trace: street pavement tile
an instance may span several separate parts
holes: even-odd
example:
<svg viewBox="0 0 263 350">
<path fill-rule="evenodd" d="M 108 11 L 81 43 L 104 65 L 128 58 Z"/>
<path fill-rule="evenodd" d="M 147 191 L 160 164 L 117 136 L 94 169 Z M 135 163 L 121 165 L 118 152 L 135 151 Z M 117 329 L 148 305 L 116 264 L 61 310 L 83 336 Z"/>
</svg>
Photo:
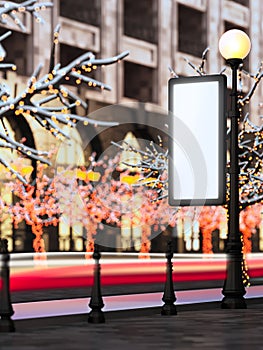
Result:
<svg viewBox="0 0 263 350">
<path fill-rule="evenodd" d="M 193 350 L 197 349 L 208 350 L 245 350 L 249 349 L 258 350 L 263 349 L 263 304 L 253 306 L 248 310 L 224 310 L 218 309 L 210 310 L 182 311 L 175 316 L 162 316 L 158 314 L 146 316 L 129 317 L 128 313 L 120 318 L 106 319 L 106 324 L 92 324 L 82 321 L 71 323 L 46 325 L 42 322 L 40 327 L 37 320 L 33 320 L 27 328 L 19 329 L 19 322 L 16 323 L 17 331 L 13 333 L 0 333 L 0 350 L 40 350 L 44 349 L 55 350 L 97 350 L 101 349 L 110 350 L 148 350 L 166 350 L 170 349 L 183 350 Z"/>
</svg>

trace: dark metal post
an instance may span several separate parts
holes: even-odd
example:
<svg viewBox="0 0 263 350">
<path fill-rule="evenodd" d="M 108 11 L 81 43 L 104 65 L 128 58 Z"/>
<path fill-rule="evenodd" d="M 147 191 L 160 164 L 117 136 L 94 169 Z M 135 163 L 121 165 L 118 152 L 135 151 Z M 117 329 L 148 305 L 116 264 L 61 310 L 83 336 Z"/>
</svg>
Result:
<svg viewBox="0 0 263 350">
<path fill-rule="evenodd" d="M 100 268 L 101 269 L 99 261 L 101 257 L 98 246 L 99 245 L 95 244 L 94 249 L 93 258 L 95 262 L 94 269 L 94 279 L 92 289 L 91 297 L 90 301 L 89 306 L 91 310 L 88 317 L 88 322 L 91 323 L 104 323 L 105 319 L 103 311 L 101 310 L 104 306 L 104 305 L 101 293 Z"/>
<path fill-rule="evenodd" d="M 10 273 L 9 266 L 10 256 L 8 252 L 8 241 L 5 239 L 0 239 L 1 266 L 1 278 L 0 301 L 0 332 L 14 332 L 15 328 L 14 323 L 11 317 L 14 313 L 11 302 L 10 291 Z"/>
<path fill-rule="evenodd" d="M 242 253 L 242 248 L 241 235 L 239 227 L 239 175 L 240 171 L 239 162 L 238 130 L 239 118 L 238 102 L 237 81 L 237 71 L 239 66 L 242 62 L 242 59 L 231 59 L 226 61 L 230 66 L 232 70 L 232 81 L 231 104 L 231 110 L 229 116 L 231 120 L 230 147 L 230 196 L 228 206 L 228 239 L 226 248 L 227 254 L 227 274 L 222 293 L 224 297 L 222 301 L 221 307 L 229 309 L 246 309 L 246 303 L 244 297 L 246 293 L 242 277 L 242 262 L 243 258 Z"/>
<path fill-rule="evenodd" d="M 174 303 L 176 300 L 175 291 L 174 293 L 173 278 L 172 273 L 173 269 L 172 258 L 173 258 L 172 243 L 170 240 L 168 243 L 166 255 L 167 260 L 166 267 L 166 279 L 163 297 L 162 300 L 165 304 L 162 306 L 161 315 L 175 315 L 177 314 L 176 305 L 175 307 Z"/>
</svg>

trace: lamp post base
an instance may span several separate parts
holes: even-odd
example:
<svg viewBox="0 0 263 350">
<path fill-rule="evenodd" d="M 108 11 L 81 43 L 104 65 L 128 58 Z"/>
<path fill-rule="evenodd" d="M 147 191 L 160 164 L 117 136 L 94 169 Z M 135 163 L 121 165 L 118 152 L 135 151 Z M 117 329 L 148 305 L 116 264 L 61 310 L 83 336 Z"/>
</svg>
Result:
<svg viewBox="0 0 263 350">
<path fill-rule="evenodd" d="M 105 319 L 104 314 L 101 310 L 93 310 L 89 313 L 88 318 L 88 323 L 98 324 L 101 323 L 105 323 Z"/>
<path fill-rule="evenodd" d="M 13 320 L 9 317 L 2 316 L 0 320 L 0 333 L 11 332 L 15 332 L 15 328 Z"/>
<path fill-rule="evenodd" d="M 221 303 L 221 308 L 224 309 L 247 309 L 246 301 L 245 298 L 241 297 L 224 297 Z"/>
<path fill-rule="evenodd" d="M 161 315 L 169 316 L 173 315 L 177 315 L 177 313 L 176 306 L 173 304 L 167 304 L 163 305 L 161 312 Z"/>
<path fill-rule="evenodd" d="M 242 247 L 241 240 L 234 242 L 228 242 L 227 249 L 228 247 L 228 256 L 227 267 L 226 278 L 222 292 L 224 298 L 222 299 L 221 306 L 222 309 L 245 309 L 247 308 L 246 304 L 246 300 L 243 296 L 247 293 L 244 285 L 243 278 L 242 263 L 243 259 L 241 251 L 242 251 Z"/>
</svg>

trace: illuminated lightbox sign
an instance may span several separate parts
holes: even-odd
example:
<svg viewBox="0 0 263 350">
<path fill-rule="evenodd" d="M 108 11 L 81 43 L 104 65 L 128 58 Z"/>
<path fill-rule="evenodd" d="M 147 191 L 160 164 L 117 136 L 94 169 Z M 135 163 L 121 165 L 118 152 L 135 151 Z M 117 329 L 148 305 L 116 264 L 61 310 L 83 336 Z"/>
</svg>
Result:
<svg viewBox="0 0 263 350">
<path fill-rule="evenodd" d="M 226 77 L 223 75 L 213 75 L 209 76 L 173 78 L 169 80 L 169 107 L 171 123 L 170 124 L 170 136 L 169 181 L 169 203 L 174 206 L 209 205 L 219 205 L 225 203 L 226 181 L 226 115 L 225 111 L 226 101 Z"/>
</svg>

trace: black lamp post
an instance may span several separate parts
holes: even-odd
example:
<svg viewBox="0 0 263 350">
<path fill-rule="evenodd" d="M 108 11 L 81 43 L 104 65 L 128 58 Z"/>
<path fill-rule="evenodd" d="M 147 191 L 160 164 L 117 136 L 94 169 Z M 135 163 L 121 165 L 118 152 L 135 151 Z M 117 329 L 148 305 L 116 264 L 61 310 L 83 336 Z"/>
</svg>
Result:
<svg viewBox="0 0 263 350">
<path fill-rule="evenodd" d="M 239 214 L 240 210 L 239 203 L 239 177 L 240 169 L 238 155 L 239 157 L 238 134 L 239 116 L 237 82 L 237 72 L 240 65 L 248 54 L 250 50 L 250 39 L 244 32 L 236 29 L 232 29 L 223 34 L 219 42 L 219 49 L 222 55 L 226 60 L 227 64 L 231 67 L 232 73 L 231 108 L 228 116 L 231 120 L 230 143 L 230 168 L 229 172 L 230 180 L 230 189 L 228 207 L 228 239 L 226 248 L 228 257 L 227 264 L 227 274 L 222 293 L 224 297 L 222 301 L 221 307 L 229 309 L 242 309 L 246 308 L 246 302 L 244 296 L 246 293 L 243 281 L 242 264 L 243 260 L 241 236 L 239 225 Z"/>
</svg>

